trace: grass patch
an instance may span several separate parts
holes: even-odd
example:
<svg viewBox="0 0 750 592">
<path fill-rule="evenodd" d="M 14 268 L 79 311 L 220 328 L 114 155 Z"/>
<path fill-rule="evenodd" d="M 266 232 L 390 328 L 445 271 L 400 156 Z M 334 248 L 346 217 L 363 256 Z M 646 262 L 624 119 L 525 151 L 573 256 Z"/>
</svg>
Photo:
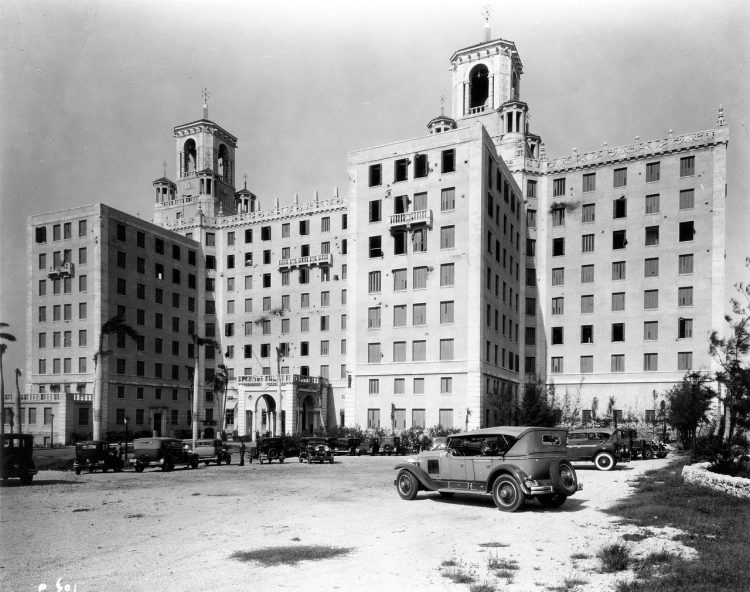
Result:
<svg viewBox="0 0 750 592">
<path fill-rule="evenodd" d="M 622 539 L 626 541 L 637 542 L 644 540 L 653 536 L 653 532 L 649 530 L 645 530 L 645 531 L 637 533 L 629 533 L 622 535 Z"/>
<path fill-rule="evenodd" d="M 252 551 L 236 551 L 229 557 L 236 560 L 244 562 L 256 562 L 265 566 L 288 565 L 295 565 L 303 561 L 327 559 L 349 554 L 352 548 L 323 545 L 296 545 L 288 546 L 271 547 Z"/>
<path fill-rule="evenodd" d="M 506 569 L 502 569 L 495 572 L 495 575 L 500 578 L 506 579 L 507 583 L 511 584 L 515 576 L 515 571 Z"/>
<path fill-rule="evenodd" d="M 92 510 L 89 508 L 77 508 L 71 511 L 76 512 L 88 512 Z"/>
<path fill-rule="evenodd" d="M 490 542 L 486 543 L 483 543 L 479 544 L 479 547 L 488 548 L 498 548 L 509 547 L 510 545 L 505 543 L 495 542 Z"/>
<path fill-rule="evenodd" d="M 446 568 L 457 567 L 458 565 L 458 561 L 454 558 L 449 558 L 451 559 L 444 560 L 441 562 L 440 567 L 442 568 Z"/>
<path fill-rule="evenodd" d="M 600 560 L 602 565 L 602 571 L 606 573 L 611 573 L 621 571 L 627 569 L 630 561 L 630 554 L 628 549 L 625 545 L 618 543 L 614 543 L 604 547 L 598 552 L 597 556 Z"/>
<path fill-rule="evenodd" d="M 463 569 L 457 568 L 451 568 L 453 569 L 446 570 L 442 572 L 442 576 L 450 580 L 454 583 L 461 584 L 471 584 L 475 582 L 476 578 L 469 572 Z"/>
<path fill-rule="evenodd" d="M 512 559 L 507 559 L 499 558 L 493 554 L 488 557 L 487 564 L 487 568 L 493 571 L 502 570 L 511 571 L 515 571 L 519 569 L 518 562 Z"/>
<path fill-rule="evenodd" d="M 586 559 L 590 558 L 590 555 L 585 553 L 579 552 L 571 555 L 571 559 L 578 560 Z"/>
<path fill-rule="evenodd" d="M 144 514 L 140 513 L 136 513 L 138 514 L 129 514 L 124 517 L 130 519 L 135 518 L 140 518 L 144 517 Z"/>
<path fill-rule="evenodd" d="M 474 583 L 470 585 L 469 590 L 471 592 L 495 592 L 496 588 L 487 582 L 483 582 L 479 583 Z"/>
<path fill-rule="evenodd" d="M 685 483 L 681 477 L 681 470 L 687 459 L 683 456 L 664 469 L 647 472 L 632 484 L 636 491 L 634 495 L 612 507 L 609 512 L 633 524 L 645 527 L 659 527 L 668 526 L 683 530 L 686 534 L 674 538 L 695 549 L 697 556 L 688 560 L 665 554 L 651 554 L 648 564 L 655 568 L 639 570 L 635 581 L 618 584 L 617 592 L 644 592 L 656 590 L 660 592 L 677 592 L 687 590 L 694 592 L 712 592 L 716 590 L 750 590 L 750 570 L 746 569 L 750 561 L 750 511 L 746 500 L 726 495 L 712 489 Z M 653 487 L 654 481 L 664 481 L 663 485 Z"/>
</svg>

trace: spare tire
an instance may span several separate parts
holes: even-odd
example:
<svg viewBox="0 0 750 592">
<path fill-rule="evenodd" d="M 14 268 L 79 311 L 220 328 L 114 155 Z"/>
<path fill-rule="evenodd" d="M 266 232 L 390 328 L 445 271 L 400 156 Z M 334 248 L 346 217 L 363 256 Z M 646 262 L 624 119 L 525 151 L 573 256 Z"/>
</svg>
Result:
<svg viewBox="0 0 750 592">
<path fill-rule="evenodd" d="M 550 477 L 552 481 L 553 490 L 560 496 L 572 496 L 578 489 L 578 482 L 576 473 L 570 462 L 564 459 L 559 459 L 552 462 L 550 466 Z"/>
<path fill-rule="evenodd" d="M 273 460 L 277 458 L 279 455 L 278 451 L 274 448 L 270 448 L 267 453 L 267 457 L 269 460 Z"/>
</svg>

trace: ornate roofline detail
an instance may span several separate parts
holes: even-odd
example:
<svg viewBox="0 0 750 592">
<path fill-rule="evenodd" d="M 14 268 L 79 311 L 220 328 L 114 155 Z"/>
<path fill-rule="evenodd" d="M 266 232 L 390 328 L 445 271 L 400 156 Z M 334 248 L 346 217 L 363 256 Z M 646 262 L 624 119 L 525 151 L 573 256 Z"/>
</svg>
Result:
<svg viewBox="0 0 750 592">
<path fill-rule="evenodd" d="M 465 60 L 469 62 L 484 59 L 502 52 L 505 55 L 510 57 L 515 67 L 519 74 L 523 74 L 523 66 L 514 42 L 501 39 L 497 39 L 484 42 L 458 50 L 451 56 L 450 62 L 454 70 L 457 62 L 461 62 Z"/>
<path fill-rule="evenodd" d="M 231 144 L 233 148 L 236 148 L 237 138 L 210 120 L 200 120 L 182 125 L 174 127 L 174 138 L 183 137 L 200 133 L 214 133 L 225 141 Z"/>
</svg>

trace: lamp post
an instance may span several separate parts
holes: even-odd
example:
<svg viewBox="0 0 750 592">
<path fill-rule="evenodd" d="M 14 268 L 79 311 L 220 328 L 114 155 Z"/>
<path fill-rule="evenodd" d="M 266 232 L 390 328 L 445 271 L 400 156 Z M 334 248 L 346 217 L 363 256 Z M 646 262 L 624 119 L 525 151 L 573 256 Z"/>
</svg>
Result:
<svg viewBox="0 0 750 592">
<path fill-rule="evenodd" d="M 52 412 L 50 415 L 51 419 L 50 426 L 50 448 L 53 448 L 54 444 L 53 439 L 54 441 L 54 418 L 55 416 Z"/>
<path fill-rule="evenodd" d="M 691 410 L 693 419 L 696 415 L 697 399 L 697 388 L 699 387 L 701 376 L 698 372 L 693 372 L 687 376 L 690 380 L 691 386 Z M 696 434 L 697 428 L 697 421 L 692 427 L 691 451 L 694 456 L 695 453 Z"/>
<path fill-rule="evenodd" d="M 127 463 L 128 454 L 127 449 L 128 451 L 128 426 L 129 418 L 130 417 L 126 416 L 123 418 L 123 422 L 125 429 L 125 450 L 124 454 L 125 462 Z"/>
</svg>

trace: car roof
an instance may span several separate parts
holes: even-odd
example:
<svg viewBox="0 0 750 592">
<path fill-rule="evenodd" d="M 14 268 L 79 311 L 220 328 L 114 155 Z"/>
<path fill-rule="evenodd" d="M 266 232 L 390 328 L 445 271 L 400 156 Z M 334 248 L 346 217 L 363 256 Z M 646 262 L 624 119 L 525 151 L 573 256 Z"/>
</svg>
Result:
<svg viewBox="0 0 750 592">
<path fill-rule="evenodd" d="M 484 428 L 452 434 L 449 435 L 448 438 L 464 436 L 482 436 L 503 435 L 507 435 L 519 438 L 527 432 L 534 431 L 566 430 L 564 428 L 553 428 L 529 426 L 496 426 L 494 427 Z"/>
<path fill-rule="evenodd" d="M 591 428 L 582 428 L 571 430 L 570 429 L 570 433 L 613 433 L 617 429 L 624 429 L 622 428 L 601 428 L 593 427 Z"/>
</svg>

